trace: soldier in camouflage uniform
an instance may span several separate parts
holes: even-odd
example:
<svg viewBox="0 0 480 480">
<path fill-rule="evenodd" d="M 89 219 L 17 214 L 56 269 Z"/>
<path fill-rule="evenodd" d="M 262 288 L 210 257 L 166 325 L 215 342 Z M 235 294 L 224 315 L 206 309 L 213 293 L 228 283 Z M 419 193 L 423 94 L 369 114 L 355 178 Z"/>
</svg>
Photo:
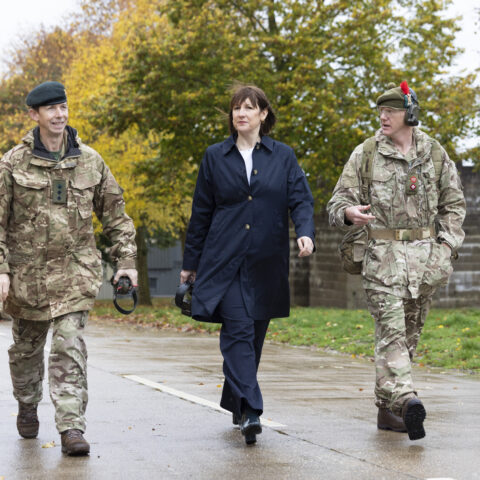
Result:
<svg viewBox="0 0 480 480">
<path fill-rule="evenodd" d="M 452 269 L 451 261 L 464 239 L 462 225 L 465 214 L 465 202 L 461 183 L 455 166 L 439 143 L 414 126 L 418 123 L 418 99 L 403 81 L 401 87 L 392 86 L 376 100 L 380 116 L 381 128 L 376 132 L 372 156 L 374 160 L 367 205 L 361 203 L 363 152 L 366 142 L 356 147 L 346 165 L 327 206 L 331 226 L 365 226 L 368 236 L 363 257 L 362 276 L 369 310 L 375 321 L 375 355 L 376 373 L 375 402 L 378 407 L 378 428 L 408 433 L 411 440 L 422 438 L 425 434 L 423 424 L 426 412 L 414 389 L 411 373 L 411 363 L 436 287 L 446 284 Z"/>
<path fill-rule="evenodd" d="M 133 222 L 125 213 L 122 191 L 105 163 L 98 153 L 81 142 L 75 129 L 67 126 L 68 110 L 65 89 L 59 82 L 45 82 L 31 91 L 27 98 L 30 117 L 39 124 L 24 137 L 22 143 L 5 154 L 0 162 L 0 298 L 5 303 L 5 311 L 13 317 L 13 344 L 9 350 L 10 368 L 14 394 L 19 404 L 17 427 L 20 435 L 26 438 L 36 438 L 39 428 L 37 405 L 42 398 L 42 381 L 44 377 L 43 352 L 49 327 L 53 327 L 51 349 L 48 368 L 50 395 L 55 407 L 56 426 L 61 435 L 62 451 L 70 455 L 89 454 L 89 443 L 84 439 L 87 398 L 87 351 L 82 336 L 87 320 L 102 281 L 101 256 L 96 246 L 92 224 L 92 210 L 102 223 L 103 231 L 113 244 L 111 251 L 117 267 L 115 281 L 125 274 L 137 285 L 135 231 Z"/>
</svg>

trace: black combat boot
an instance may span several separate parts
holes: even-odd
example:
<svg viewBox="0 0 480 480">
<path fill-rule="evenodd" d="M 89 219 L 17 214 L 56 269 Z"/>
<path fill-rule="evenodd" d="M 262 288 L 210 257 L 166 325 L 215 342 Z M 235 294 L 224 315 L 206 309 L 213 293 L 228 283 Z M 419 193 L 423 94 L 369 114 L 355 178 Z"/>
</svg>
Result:
<svg viewBox="0 0 480 480">
<path fill-rule="evenodd" d="M 400 416 L 395 415 L 390 409 L 384 408 L 379 408 L 377 418 L 377 428 L 383 430 L 388 430 L 396 432 L 405 433 L 407 432 L 407 430 L 403 420 Z"/>
<path fill-rule="evenodd" d="M 408 434 L 410 440 L 416 440 L 425 437 L 425 431 L 423 425 L 423 423 L 426 417 L 426 411 L 420 399 L 415 397 L 407 400 L 404 404 L 402 410 L 402 415 Z"/>
<path fill-rule="evenodd" d="M 61 433 L 62 452 L 68 455 L 73 456 L 85 455 L 89 454 L 90 446 L 88 442 L 84 439 L 82 431 L 77 429 L 70 429 Z"/>
<path fill-rule="evenodd" d="M 37 404 L 26 404 L 18 401 L 19 405 L 19 409 L 17 419 L 17 427 L 19 434 L 23 437 L 28 439 L 37 437 L 39 429 L 39 423 L 37 413 Z"/>
</svg>

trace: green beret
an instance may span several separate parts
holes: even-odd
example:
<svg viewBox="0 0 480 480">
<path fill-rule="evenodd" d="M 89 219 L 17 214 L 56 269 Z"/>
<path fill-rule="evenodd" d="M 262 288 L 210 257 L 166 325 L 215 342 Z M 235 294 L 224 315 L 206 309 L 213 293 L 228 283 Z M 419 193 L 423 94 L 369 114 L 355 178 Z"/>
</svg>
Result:
<svg viewBox="0 0 480 480">
<path fill-rule="evenodd" d="M 48 105 L 53 105 L 67 102 L 65 87 L 61 83 L 54 81 L 47 81 L 35 87 L 26 97 L 26 104 L 30 107 L 38 107 Z"/>
<path fill-rule="evenodd" d="M 402 109 L 406 108 L 405 101 L 405 95 L 400 86 L 396 87 L 394 83 L 390 83 L 387 88 L 390 88 L 378 97 L 376 101 L 377 107 L 382 106 L 386 107 L 390 107 Z"/>
</svg>

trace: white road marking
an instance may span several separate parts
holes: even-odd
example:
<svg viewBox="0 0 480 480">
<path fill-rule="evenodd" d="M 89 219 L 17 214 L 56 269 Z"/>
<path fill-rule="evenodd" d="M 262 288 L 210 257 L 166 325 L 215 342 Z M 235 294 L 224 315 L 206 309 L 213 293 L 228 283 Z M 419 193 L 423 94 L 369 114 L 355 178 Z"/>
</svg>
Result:
<svg viewBox="0 0 480 480">
<path fill-rule="evenodd" d="M 0 333 L 0 336 L 8 336 L 6 334 L 2 333 Z"/>
<path fill-rule="evenodd" d="M 231 415 L 231 412 L 224 409 L 217 404 L 197 396 L 180 391 L 135 375 L 122 375 L 125 378 L 160 391 L 197 404 L 202 405 L 226 414 Z M 287 426 L 267 419 L 261 418 L 261 422 L 263 426 L 266 426 L 274 429 L 286 427 Z"/>
</svg>

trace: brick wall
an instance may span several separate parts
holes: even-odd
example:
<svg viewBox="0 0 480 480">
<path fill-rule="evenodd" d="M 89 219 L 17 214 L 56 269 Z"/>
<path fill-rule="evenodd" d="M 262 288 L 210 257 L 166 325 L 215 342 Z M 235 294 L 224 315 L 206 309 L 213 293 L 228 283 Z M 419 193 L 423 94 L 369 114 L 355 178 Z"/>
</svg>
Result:
<svg viewBox="0 0 480 480">
<path fill-rule="evenodd" d="M 341 238 L 341 233 L 329 227 L 326 213 L 316 216 L 316 242 L 317 250 L 314 255 L 306 259 L 299 259 L 293 231 L 291 241 L 290 280 L 292 305 L 303 305 L 348 308 L 365 308 L 364 292 L 361 286 L 361 277 L 357 275 L 350 275 L 342 270 L 338 257 L 337 248 Z M 447 286 L 438 290 L 435 297 L 434 306 L 451 308 L 460 307 L 480 307 L 480 173 L 474 173 L 471 167 L 460 167 L 459 171 L 462 179 L 467 205 L 467 214 L 464 226 L 466 234 L 465 242 L 459 252 L 459 259 L 454 262 L 454 271 Z"/>
</svg>

